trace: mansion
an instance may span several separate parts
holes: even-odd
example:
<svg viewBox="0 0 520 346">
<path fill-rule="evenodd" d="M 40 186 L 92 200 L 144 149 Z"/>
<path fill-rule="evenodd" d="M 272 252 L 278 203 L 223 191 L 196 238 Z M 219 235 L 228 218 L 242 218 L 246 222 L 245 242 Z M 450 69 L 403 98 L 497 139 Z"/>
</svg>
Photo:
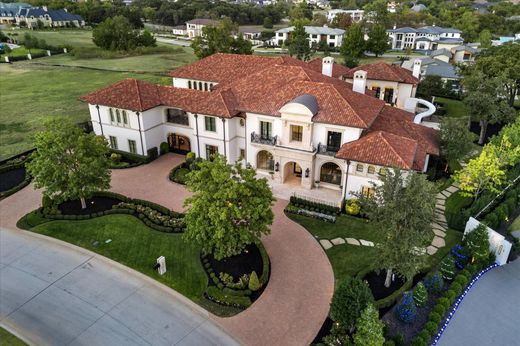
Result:
<svg viewBox="0 0 520 346">
<path fill-rule="evenodd" d="M 440 27 L 433 25 L 435 26 L 426 26 L 418 28 L 405 27 L 399 28 L 394 27 L 394 28 L 386 31 L 389 38 L 389 42 L 392 50 L 405 50 L 407 49 L 423 51 L 431 51 L 439 49 L 450 49 L 454 47 L 462 45 L 463 39 L 461 36 L 461 31 L 457 29 Z"/>
<path fill-rule="evenodd" d="M 399 104 L 399 93 L 414 99 L 417 80 L 410 71 L 394 66 L 390 70 L 359 67 L 353 71 L 333 62 L 333 58 L 318 59 L 307 63 L 287 56 L 273 57 L 224 54 L 216 54 L 172 71 L 173 86 L 157 85 L 133 79 L 124 80 L 81 97 L 88 104 L 95 133 L 106 137 L 112 148 L 146 156 L 148 150 L 166 141 L 174 152 L 194 152 L 198 157 L 209 159 L 215 152 L 224 155 L 230 163 L 241 161 L 255 167 L 259 175 L 264 175 L 274 182 L 304 189 L 323 188 L 333 190 L 342 198 L 348 198 L 354 190 L 370 193 L 371 181 L 378 183 L 380 175 L 392 167 L 423 172 L 427 171 L 430 155 L 440 155 L 436 130 L 421 125 L 415 114 L 393 106 Z M 391 98 L 387 96 L 392 84 L 392 79 L 399 79 Z M 374 72 L 393 71 L 392 75 L 384 76 Z M 372 75 L 380 80 L 378 85 L 376 81 L 367 80 Z M 387 86 L 382 89 L 382 83 L 386 80 Z"/>
</svg>

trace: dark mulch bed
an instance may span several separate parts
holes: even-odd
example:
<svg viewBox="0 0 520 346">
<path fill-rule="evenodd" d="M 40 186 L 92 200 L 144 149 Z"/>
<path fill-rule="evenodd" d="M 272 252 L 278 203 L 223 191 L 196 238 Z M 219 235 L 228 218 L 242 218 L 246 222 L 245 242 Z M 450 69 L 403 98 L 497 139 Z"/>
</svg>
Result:
<svg viewBox="0 0 520 346">
<path fill-rule="evenodd" d="M 78 200 L 73 200 L 64 202 L 59 205 L 58 208 L 63 215 L 86 215 L 101 212 L 112 209 L 112 206 L 118 204 L 123 201 L 118 199 L 107 197 L 100 197 L 96 196 L 92 198 L 87 200 L 87 208 L 83 209 L 81 207 L 81 202 Z"/>
<path fill-rule="evenodd" d="M 395 275 L 394 279 L 391 283 L 390 287 L 385 287 L 384 284 L 386 277 L 386 271 L 383 270 L 378 273 L 374 272 L 370 272 L 362 279 L 367 281 L 371 290 L 375 300 L 379 300 L 384 298 L 390 295 L 401 287 L 405 282 L 401 277 Z"/>
<path fill-rule="evenodd" d="M 0 193 L 11 189 L 19 185 L 25 180 L 26 172 L 25 168 L 21 167 L 0 173 Z"/>
<path fill-rule="evenodd" d="M 237 281 L 243 274 L 251 274 L 253 270 L 257 273 L 258 277 L 261 277 L 263 270 L 263 264 L 261 255 L 257 245 L 253 243 L 254 244 L 249 244 L 241 254 L 220 260 L 216 260 L 212 255 L 208 255 L 208 259 L 211 267 L 218 277 L 220 272 L 229 273 Z"/>
<path fill-rule="evenodd" d="M 331 329 L 333 325 L 333 321 L 328 317 L 327 317 L 323 324 L 318 333 L 311 344 L 312 345 L 316 344 L 321 343 L 323 338 L 328 335 L 330 334 Z"/>
<path fill-rule="evenodd" d="M 497 135 L 505 124 L 498 123 L 496 124 L 490 124 L 487 126 L 487 130 L 485 136 L 484 144 L 488 143 L 490 138 L 495 135 Z M 480 135 L 480 126 L 478 122 L 471 122 L 470 131 L 474 133 L 478 136 Z"/>
<path fill-rule="evenodd" d="M 399 333 L 403 335 L 405 339 L 405 344 L 409 344 L 417 334 L 421 332 L 428 319 L 429 314 L 430 312 L 436 304 L 441 295 L 435 295 L 429 294 L 427 304 L 423 307 L 417 309 L 417 313 L 413 323 L 403 323 L 397 318 L 395 309 L 398 307 L 396 305 L 382 317 L 382 321 L 387 325 L 387 335 L 391 338 L 395 337 Z"/>
</svg>

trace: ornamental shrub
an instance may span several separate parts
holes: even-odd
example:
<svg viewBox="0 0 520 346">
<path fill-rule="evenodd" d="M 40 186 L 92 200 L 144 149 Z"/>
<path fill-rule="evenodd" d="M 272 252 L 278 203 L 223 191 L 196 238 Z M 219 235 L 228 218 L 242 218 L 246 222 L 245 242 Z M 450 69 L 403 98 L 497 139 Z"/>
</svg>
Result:
<svg viewBox="0 0 520 346">
<path fill-rule="evenodd" d="M 426 303 L 428 299 L 428 293 L 423 283 L 419 282 L 416 286 L 413 292 L 413 297 L 414 301 L 418 308 L 419 307 L 423 307 Z"/>
<path fill-rule="evenodd" d="M 474 261 L 480 264 L 486 263 L 488 261 L 490 250 L 489 252 L 489 247 L 490 247 L 488 234 L 486 225 L 481 224 L 472 231 L 466 234 L 463 241 L 464 242 L 464 246 L 467 250 L 470 256 L 473 257 Z"/>
<path fill-rule="evenodd" d="M 439 304 L 445 307 L 445 311 L 448 310 L 451 305 L 451 304 L 448 298 L 442 297 L 440 299 L 439 297 L 438 304 Z"/>
<path fill-rule="evenodd" d="M 450 305 L 454 303 L 457 297 L 457 295 L 453 290 L 449 289 L 445 294 L 445 297 L 449 300 L 450 304 Z"/>
<path fill-rule="evenodd" d="M 462 286 L 458 283 L 454 282 L 450 287 L 450 291 L 451 289 L 455 294 L 456 296 L 460 296 L 462 292 Z"/>
<path fill-rule="evenodd" d="M 440 315 L 440 316 L 444 316 L 445 312 L 446 312 L 446 308 L 442 305 L 440 304 L 438 304 L 434 306 L 433 311 L 434 311 Z"/>
<path fill-rule="evenodd" d="M 429 346 L 429 344 L 425 339 L 420 336 L 418 336 L 414 338 L 411 344 L 413 346 Z"/>
<path fill-rule="evenodd" d="M 454 283 L 458 283 L 459 284 L 463 287 L 464 287 L 468 284 L 469 280 L 464 275 L 460 274 L 455 277 Z"/>
<path fill-rule="evenodd" d="M 437 312 L 433 311 L 429 314 L 428 320 L 436 324 L 438 326 L 442 319 L 441 317 Z"/>
<path fill-rule="evenodd" d="M 260 289 L 261 287 L 256 271 L 253 271 L 250 276 L 249 278 L 248 289 L 252 291 L 256 291 Z"/>
<path fill-rule="evenodd" d="M 367 283 L 357 278 L 347 276 L 339 285 L 333 296 L 330 309 L 330 316 L 333 321 L 338 323 L 340 328 L 347 330 L 355 326 L 357 320 L 361 314 L 362 310 L 370 303 L 374 302 L 374 299 Z"/>
<path fill-rule="evenodd" d="M 160 145 L 160 154 L 162 155 L 168 153 L 170 151 L 169 144 L 166 142 L 162 142 Z"/>
<path fill-rule="evenodd" d="M 358 200 L 355 198 L 353 198 L 346 201 L 345 210 L 345 211 L 347 214 L 355 216 L 359 214 L 361 209 Z"/>
<path fill-rule="evenodd" d="M 432 336 L 436 334 L 438 330 L 438 324 L 436 324 L 432 321 L 428 321 L 425 325 L 424 329 Z"/>
<path fill-rule="evenodd" d="M 188 152 L 186 155 L 186 156 L 185 160 L 188 165 L 189 165 L 194 162 L 194 161 L 196 157 L 195 153 L 193 152 Z"/>
<path fill-rule="evenodd" d="M 454 278 L 455 274 L 455 260 L 452 255 L 448 255 L 442 260 L 440 268 L 440 271 L 444 279 L 450 281 Z"/>
<path fill-rule="evenodd" d="M 405 323 L 410 323 L 414 321 L 416 315 L 417 309 L 411 292 L 405 292 L 400 302 L 397 307 L 396 312 L 398 319 Z"/>
<path fill-rule="evenodd" d="M 433 293 L 436 294 L 441 292 L 444 285 L 444 283 L 442 277 L 437 273 L 432 273 L 428 274 L 424 281 L 424 284 L 429 293 Z"/>
<path fill-rule="evenodd" d="M 385 339 L 383 335 L 383 330 L 384 326 L 383 322 L 379 320 L 379 316 L 378 311 L 372 304 L 368 304 L 366 308 L 362 312 L 360 317 L 357 322 L 356 332 L 353 337 L 354 341 L 354 345 L 367 346 L 383 346 Z"/>
<path fill-rule="evenodd" d="M 397 333 L 394 337 L 393 339 L 396 345 L 397 346 L 404 346 L 405 344 L 405 339 L 403 334 L 401 333 Z"/>
</svg>

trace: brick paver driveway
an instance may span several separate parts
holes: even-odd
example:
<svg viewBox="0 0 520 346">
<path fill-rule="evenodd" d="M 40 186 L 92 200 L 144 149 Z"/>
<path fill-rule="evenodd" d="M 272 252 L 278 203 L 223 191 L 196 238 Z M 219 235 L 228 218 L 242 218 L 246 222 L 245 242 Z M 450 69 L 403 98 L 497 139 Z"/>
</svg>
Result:
<svg viewBox="0 0 520 346">
<path fill-rule="evenodd" d="M 326 255 L 318 243 L 304 228 L 288 219 L 282 211 L 288 201 L 278 200 L 273 207 L 275 217 L 271 234 L 261 239 L 271 259 L 271 275 L 269 283 L 262 295 L 248 310 L 229 318 L 211 317 L 221 326 L 246 345 L 308 345 L 313 339 L 327 316 L 334 287 L 333 271 Z M 168 154 L 147 165 L 129 169 L 113 171 L 112 182 L 112 190 L 130 197 L 149 200 L 178 211 L 183 210 L 183 199 L 190 194 L 183 186 L 168 181 L 168 174 L 171 168 L 183 162 L 183 156 Z M 17 198 L 10 198 L 9 206 L 0 208 L 0 225 L 11 228 L 19 217 L 38 206 L 40 196 L 29 187 L 16 194 Z"/>
</svg>

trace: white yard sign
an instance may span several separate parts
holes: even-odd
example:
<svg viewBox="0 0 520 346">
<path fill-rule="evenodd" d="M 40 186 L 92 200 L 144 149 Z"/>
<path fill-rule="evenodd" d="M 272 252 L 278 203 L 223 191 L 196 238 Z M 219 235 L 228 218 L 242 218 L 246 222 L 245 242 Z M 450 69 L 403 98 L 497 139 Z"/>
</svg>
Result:
<svg viewBox="0 0 520 346">
<path fill-rule="evenodd" d="M 507 259 L 509 255 L 512 245 L 509 241 L 505 240 L 505 237 L 500 234 L 492 229 L 486 226 L 488 233 L 490 245 L 490 251 L 494 253 L 496 257 L 496 264 L 503 265 L 507 263 Z M 479 221 L 472 217 L 471 216 L 466 225 L 464 235 L 472 231 L 480 225 Z"/>
</svg>

